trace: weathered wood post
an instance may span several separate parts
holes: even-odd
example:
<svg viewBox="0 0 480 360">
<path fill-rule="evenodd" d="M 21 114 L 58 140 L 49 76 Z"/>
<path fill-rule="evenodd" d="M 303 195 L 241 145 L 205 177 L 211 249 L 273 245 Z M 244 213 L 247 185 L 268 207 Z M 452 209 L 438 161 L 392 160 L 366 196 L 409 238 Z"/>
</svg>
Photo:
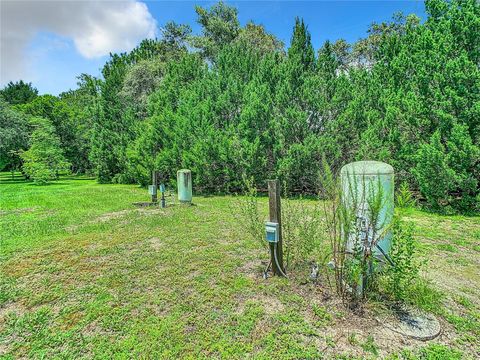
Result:
<svg viewBox="0 0 480 360">
<path fill-rule="evenodd" d="M 268 180 L 269 204 L 269 220 L 274 223 L 278 223 L 278 242 L 274 243 L 270 242 L 269 245 L 270 249 L 271 259 L 273 274 L 279 276 L 283 276 L 285 272 L 283 264 L 282 231 L 281 220 L 281 206 L 280 187 L 279 180 Z"/>
</svg>

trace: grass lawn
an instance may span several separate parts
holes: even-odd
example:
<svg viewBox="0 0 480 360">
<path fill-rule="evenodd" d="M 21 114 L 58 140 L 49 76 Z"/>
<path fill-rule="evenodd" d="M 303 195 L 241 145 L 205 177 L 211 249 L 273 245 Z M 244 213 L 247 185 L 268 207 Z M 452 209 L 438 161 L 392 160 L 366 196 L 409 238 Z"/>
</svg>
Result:
<svg viewBox="0 0 480 360">
<path fill-rule="evenodd" d="M 411 209 L 406 216 L 416 224 L 416 235 L 422 244 L 421 251 L 428 263 L 425 275 L 442 295 L 442 305 L 434 310 L 443 325 L 443 334 L 432 342 L 423 343 L 398 335 L 375 321 L 375 304 L 368 304 L 366 317 L 360 317 L 343 308 L 326 283 L 313 284 L 307 280 L 309 269 L 299 270 L 288 279 L 271 278 L 264 280 L 261 274 L 268 256 L 256 241 L 250 240 L 232 213 L 233 197 L 194 197 L 195 206 L 172 206 L 165 209 L 136 207 L 131 203 L 149 200 L 147 191 L 132 185 L 101 185 L 90 179 L 66 178 L 52 185 L 37 186 L 19 179 L 13 180 L 4 172 L 0 186 L 0 358 L 192 358 L 254 358 L 259 359 L 290 358 L 294 359 L 323 358 L 459 359 L 480 357 L 480 217 L 441 216 Z M 263 204 L 266 213 L 267 203 L 265 198 Z"/>
</svg>

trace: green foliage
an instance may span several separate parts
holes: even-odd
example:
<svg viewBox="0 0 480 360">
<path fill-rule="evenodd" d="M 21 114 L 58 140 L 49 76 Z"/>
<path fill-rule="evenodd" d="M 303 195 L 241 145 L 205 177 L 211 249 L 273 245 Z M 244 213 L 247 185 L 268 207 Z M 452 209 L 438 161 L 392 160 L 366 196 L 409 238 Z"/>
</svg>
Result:
<svg viewBox="0 0 480 360">
<path fill-rule="evenodd" d="M 187 47 L 187 42 L 189 38 L 191 31 L 191 26 L 183 24 L 178 24 L 173 21 L 169 21 L 161 28 L 162 36 L 163 36 L 162 43 L 165 47 L 165 53 L 170 55 L 174 55 L 177 53 L 186 51 Z"/>
<path fill-rule="evenodd" d="M 94 172 L 99 182 L 135 182 L 146 185 L 151 171 L 159 169 L 167 181 L 173 181 L 177 168 L 188 167 L 193 170 L 195 189 L 206 192 L 234 192 L 241 189 L 243 177 L 253 178 L 256 187 L 262 187 L 267 178 L 279 178 L 287 183 L 289 193 L 316 193 L 319 189 L 318 175 L 322 157 L 327 158 L 335 172 L 348 161 L 373 159 L 388 162 L 403 181 L 435 211 L 473 213 L 479 210 L 480 196 L 479 148 L 480 144 L 480 49 L 478 42 L 480 6 L 477 0 L 431 0 L 426 2 L 427 18 L 422 24 L 415 15 L 394 14 L 391 21 L 371 24 L 367 37 L 351 44 L 341 39 L 334 42 L 326 41 L 315 54 L 307 24 L 301 19 L 296 19 L 288 49 L 261 25 L 250 22 L 241 27 L 236 8 L 221 2 L 206 7 L 196 6 L 199 33 L 192 35 L 190 26 L 169 22 L 161 28 L 162 38 L 154 40 L 145 40 L 129 53 L 113 54 L 103 68 L 101 80 L 82 73 L 78 89 L 57 97 L 36 95 L 36 90 L 26 83 L 9 84 L 1 93 L 10 94 L 17 109 L 31 115 L 48 118 L 53 124 L 66 157 L 75 172 Z"/>
<path fill-rule="evenodd" d="M 72 166 L 73 172 L 84 172 L 91 167 L 88 158 L 89 126 L 89 122 L 82 105 L 78 103 L 78 92 L 65 93 L 58 97 L 50 95 L 44 95 L 38 96 L 29 103 L 15 107 L 27 115 L 48 119 L 54 127 L 54 131 L 60 140 L 60 145 L 66 159 Z"/>
<path fill-rule="evenodd" d="M 378 347 L 375 343 L 374 339 L 372 335 L 369 335 L 366 340 L 366 341 L 360 344 L 360 345 L 364 351 L 369 352 L 376 356 L 378 356 Z"/>
<path fill-rule="evenodd" d="M 380 183 L 368 183 L 364 178 L 360 179 L 356 176 L 348 176 L 348 183 L 344 178 L 340 184 L 324 160 L 324 168 L 321 180 L 324 191 L 322 195 L 328 200 L 324 204 L 323 215 L 326 223 L 324 228 L 325 236 L 330 239 L 330 249 L 335 267 L 335 279 L 336 289 L 343 299 L 355 304 L 362 300 L 381 295 L 395 301 L 414 304 L 426 309 L 439 304 L 439 298 L 431 290 L 427 283 L 420 278 L 423 263 L 419 260 L 418 247 L 414 235 L 413 225 L 402 220 L 402 214 L 412 203 L 412 195 L 404 183 L 397 195 L 397 204 L 402 205 L 394 214 L 390 224 L 385 224 L 381 216 L 386 199 Z M 376 245 L 386 236 L 392 236 L 388 256 L 382 257 L 375 255 Z"/>
<path fill-rule="evenodd" d="M 30 148 L 26 151 L 21 153 L 21 157 L 23 161 L 23 170 L 27 176 L 31 178 L 36 184 L 45 184 L 51 180 L 58 179 L 59 173 L 64 172 L 69 170 L 70 165 L 65 158 L 62 151 L 59 138 L 55 133 L 53 125 L 47 119 L 35 117 L 31 119 L 31 124 L 34 129 L 30 138 Z"/>
<path fill-rule="evenodd" d="M 309 201 L 302 199 L 290 199 L 284 196 L 282 199 L 282 235 L 285 265 L 290 269 L 304 266 L 309 262 L 316 262 L 320 259 L 325 259 L 327 248 L 323 243 L 325 239 L 322 232 L 321 204 L 318 202 Z M 259 195 L 254 185 L 253 179 L 246 179 L 244 182 L 244 196 L 240 197 L 232 211 L 239 219 L 243 227 L 254 240 L 258 241 L 265 249 L 266 247 L 264 223 L 266 219 L 260 211 Z"/>
<path fill-rule="evenodd" d="M 480 149 L 473 144 L 466 126 L 455 124 L 445 146 L 441 141 L 440 131 L 436 131 L 431 138 L 430 143 L 422 145 L 417 154 L 418 161 L 414 173 L 422 193 L 432 208 L 447 211 L 451 207 L 456 210 L 463 211 L 473 211 L 477 210 L 479 196 L 476 166 L 480 160 Z"/>
<path fill-rule="evenodd" d="M 431 344 L 424 347 L 420 350 L 418 358 L 422 360 L 437 360 L 444 359 L 455 360 L 459 360 L 463 358 L 462 353 L 458 350 L 445 345 L 439 344 Z"/>
<path fill-rule="evenodd" d="M 260 53 L 265 55 L 274 52 L 284 52 L 284 44 L 272 34 L 268 33 L 262 25 L 258 25 L 252 22 L 248 22 L 244 27 L 240 29 L 235 41 L 249 48 L 254 48 Z"/>
<path fill-rule="evenodd" d="M 308 262 L 316 262 L 320 259 L 324 259 L 328 248 L 324 243 L 325 238 L 323 237 L 322 228 L 321 206 L 318 202 L 310 203 L 301 199 L 295 200 L 284 198 L 282 204 L 282 217 L 283 239 L 285 258 L 285 262 L 288 268 L 294 268 L 304 265 Z"/>
<path fill-rule="evenodd" d="M 328 325 L 331 324 L 332 320 L 332 316 L 325 307 L 315 304 L 312 305 L 312 310 L 316 318 L 317 322 L 317 324 L 323 327 Z"/>
<path fill-rule="evenodd" d="M 412 193 L 409 189 L 409 186 L 407 182 L 402 182 L 397 192 L 396 191 L 395 202 L 397 207 L 400 208 L 398 211 L 402 211 L 406 209 L 414 207 L 416 203 L 415 204 L 415 199 Z"/>
<path fill-rule="evenodd" d="M 29 131 L 29 124 L 26 116 L 20 112 L 14 110 L 4 101 L 0 98 L 0 170 L 7 169 L 12 171 L 18 169 L 21 164 L 21 159 L 19 155 L 19 152 L 27 149 L 28 145 Z"/>
<path fill-rule="evenodd" d="M 241 222 L 242 226 L 250 236 L 252 240 L 258 243 L 259 247 L 266 249 L 268 245 L 265 240 L 264 225 L 261 214 L 260 215 L 259 195 L 256 188 L 255 188 L 251 179 L 244 179 L 245 187 L 245 192 L 242 197 L 239 197 L 231 210 L 232 215 Z"/>
<path fill-rule="evenodd" d="M 290 46 L 288 50 L 288 57 L 295 60 L 302 64 L 305 70 L 313 69 L 315 62 L 315 58 L 314 51 L 313 47 L 311 43 L 311 36 L 307 29 L 307 27 L 303 20 L 297 17 L 295 20 L 295 24 L 292 37 Z"/>
<path fill-rule="evenodd" d="M 318 177 L 319 170 L 318 165 L 321 161 L 322 157 L 322 153 L 316 137 L 310 136 L 305 141 L 305 143 L 299 143 L 291 145 L 286 154 L 279 163 L 278 172 L 279 177 L 287 184 L 289 189 L 296 192 L 307 193 L 315 192 L 319 190 Z"/>
<path fill-rule="evenodd" d="M 396 207 L 391 229 L 393 235 L 389 255 L 393 264 L 389 263 L 384 264 L 381 270 L 381 275 L 378 281 L 380 285 L 380 290 L 392 300 L 416 305 L 422 308 L 430 309 L 439 304 L 439 297 L 433 291 L 428 283 L 419 276 L 425 265 L 420 259 L 418 243 L 414 236 L 414 224 L 403 219 L 403 213 L 415 204 L 412 194 L 408 189 L 407 183 L 402 183 L 399 190 L 396 194 Z"/>
<path fill-rule="evenodd" d="M 215 60 L 218 53 L 224 46 L 232 42 L 237 36 L 240 30 L 239 21 L 237 17 L 237 9 L 220 1 L 207 9 L 197 6 L 196 5 L 195 10 L 198 16 L 197 22 L 202 26 L 202 36 L 197 36 L 192 38 L 193 45 L 201 50 L 203 56 L 210 60 Z"/>
<path fill-rule="evenodd" d="M 413 224 L 404 222 L 397 214 L 392 227 L 393 234 L 390 252 L 389 254 L 394 265 L 385 264 L 384 276 L 385 286 L 384 291 L 396 301 L 400 301 L 405 302 L 409 301 L 415 284 L 419 279 L 419 274 L 422 267 L 418 259 L 416 242 L 413 236 Z"/>
<path fill-rule="evenodd" d="M 443 205 L 447 205 L 449 191 L 453 186 L 452 182 L 454 174 L 453 170 L 448 167 L 445 154 L 445 148 L 440 140 L 440 134 L 437 130 L 433 135 L 429 144 L 425 144 L 419 149 L 417 166 L 415 170 L 416 179 L 420 186 L 420 190 L 430 204 L 438 209 Z"/>
<path fill-rule="evenodd" d="M 93 79 L 93 84 L 90 88 L 94 94 L 92 110 L 93 126 L 90 148 L 89 158 L 92 163 L 99 182 L 130 182 L 134 179 L 128 171 L 129 167 L 127 156 L 127 147 L 133 143 L 137 135 L 138 124 L 136 114 L 145 110 L 143 105 L 138 100 L 153 90 L 158 82 L 150 74 L 146 75 L 142 65 L 135 65 L 145 60 L 151 60 L 152 67 L 158 73 L 160 65 L 153 60 L 159 58 L 163 60 L 168 57 L 166 53 L 168 46 L 166 38 L 162 40 L 143 40 L 140 45 L 129 53 L 113 54 L 102 70 L 103 80 Z M 146 84 L 141 84 L 128 76 L 129 71 L 134 73 L 145 75 Z"/>
<path fill-rule="evenodd" d="M 135 109 L 136 118 L 141 119 L 145 119 L 147 116 L 147 104 L 148 96 L 156 90 L 161 82 L 164 71 L 165 63 L 156 57 L 155 59 L 149 60 L 142 60 L 130 67 L 126 73 L 120 94 L 125 100 L 125 102 L 131 102 L 129 105 Z"/>
<path fill-rule="evenodd" d="M 27 103 L 33 100 L 38 94 L 38 90 L 33 87 L 31 83 L 26 83 L 21 80 L 15 83 L 11 81 L 0 91 L 0 96 L 7 102 L 12 105 L 16 105 L 23 104 Z"/>
</svg>

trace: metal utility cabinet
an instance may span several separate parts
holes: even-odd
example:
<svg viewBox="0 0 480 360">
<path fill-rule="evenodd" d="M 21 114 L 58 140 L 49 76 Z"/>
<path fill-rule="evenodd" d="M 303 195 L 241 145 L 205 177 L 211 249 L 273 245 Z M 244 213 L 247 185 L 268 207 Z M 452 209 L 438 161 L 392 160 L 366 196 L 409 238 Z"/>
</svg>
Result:
<svg viewBox="0 0 480 360">
<path fill-rule="evenodd" d="M 180 203 L 189 204 L 192 202 L 192 178 L 191 171 L 187 169 L 182 169 L 177 171 L 177 179 L 178 195 L 178 199 Z"/>
<path fill-rule="evenodd" d="M 394 170 L 391 165 L 377 161 L 358 161 L 343 166 L 341 170 L 341 184 L 342 188 L 344 205 L 356 208 L 357 224 L 355 227 L 356 234 L 349 234 L 349 238 L 347 244 L 347 250 L 352 250 L 354 246 L 353 239 L 364 239 L 368 236 L 371 242 L 372 232 L 364 229 L 372 229 L 369 216 L 369 209 L 368 200 L 382 192 L 382 206 L 379 214 L 379 218 L 375 226 L 377 235 L 383 234 L 378 242 L 377 246 L 372 248 L 373 254 L 379 258 L 384 258 L 383 252 L 388 255 L 391 246 L 392 236 L 392 232 L 388 230 L 393 218 L 394 206 Z"/>
</svg>

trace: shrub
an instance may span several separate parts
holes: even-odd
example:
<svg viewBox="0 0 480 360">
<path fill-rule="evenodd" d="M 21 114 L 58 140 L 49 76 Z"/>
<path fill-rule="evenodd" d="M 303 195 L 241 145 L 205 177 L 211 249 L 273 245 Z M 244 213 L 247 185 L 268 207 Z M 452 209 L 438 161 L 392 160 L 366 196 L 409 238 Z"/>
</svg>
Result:
<svg viewBox="0 0 480 360">
<path fill-rule="evenodd" d="M 397 207 L 401 209 L 406 209 L 414 207 L 416 203 L 415 199 L 412 193 L 410 192 L 408 183 L 406 182 L 402 182 L 397 192 L 395 202 Z"/>
<path fill-rule="evenodd" d="M 455 360 L 459 360 L 463 358 L 463 356 L 461 352 L 448 346 L 440 344 L 430 344 L 426 346 L 419 351 L 419 359 L 426 360 L 437 360 L 444 359 Z"/>
<path fill-rule="evenodd" d="M 478 168 L 480 164 L 480 149 L 472 143 L 472 140 L 469 134 L 467 126 L 458 124 L 454 124 L 446 146 L 447 150 L 446 159 L 449 166 L 454 172 L 451 204 L 454 209 L 461 212 L 470 212 L 480 210 L 480 190 L 478 181 L 480 174 Z"/>
<path fill-rule="evenodd" d="M 29 133 L 27 117 L 23 114 L 13 109 L 0 97 L 0 170 L 4 170 L 6 168 L 13 171 L 18 169 L 21 164 L 21 160 L 19 156 L 19 150 L 26 149 L 28 146 L 28 131 Z"/>
<path fill-rule="evenodd" d="M 319 188 L 318 179 L 318 163 L 322 160 L 318 146 L 318 141 L 315 136 L 311 136 L 303 143 L 292 144 L 285 156 L 280 160 L 279 171 L 278 169 L 279 176 L 288 186 L 288 190 L 294 192 L 314 192 Z"/>
<path fill-rule="evenodd" d="M 318 201 L 312 202 L 307 202 L 301 197 L 295 200 L 285 197 L 282 202 L 282 213 L 283 243 L 285 254 L 285 262 L 289 268 L 295 267 L 318 258 L 324 258 L 323 254 L 317 252 L 326 251 L 325 246 L 321 246 L 324 238 L 322 232 L 323 224 L 321 214 L 321 206 Z"/>
<path fill-rule="evenodd" d="M 438 130 L 432 135 L 430 142 L 421 146 L 416 155 L 417 164 L 413 171 L 421 192 L 431 207 L 435 210 L 444 212 L 451 210 L 465 212 L 479 211 L 479 202 L 480 190 L 478 186 L 478 174 L 474 174 L 480 160 L 480 149 L 473 144 L 466 125 L 454 124 L 445 146 L 442 142 L 441 134 Z"/>
<path fill-rule="evenodd" d="M 394 219 L 392 228 L 393 234 L 391 247 L 389 256 L 394 264 L 386 264 L 383 276 L 385 288 L 383 289 L 393 300 L 400 301 L 408 300 L 412 287 L 418 279 L 421 264 L 416 256 L 417 245 L 413 235 L 413 224 L 404 222 L 397 214 Z"/>
<path fill-rule="evenodd" d="M 258 201 L 258 194 L 257 190 L 253 184 L 253 179 L 244 178 L 245 190 L 243 197 L 239 197 L 232 210 L 232 214 L 237 217 L 242 226 L 251 238 L 253 240 L 258 243 L 260 247 L 267 248 L 267 244 L 264 238 L 264 225 L 261 218 Z"/>
<path fill-rule="evenodd" d="M 318 201 L 313 203 L 308 203 L 302 198 L 293 200 L 283 197 L 282 200 L 282 235 L 285 264 L 285 268 L 294 268 L 308 261 L 312 261 L 319 258 L 324 259 L 326 254 L 322 254 L 315 253 L 315 250 L 322 251 L 327 251 L 327 247 L 320 244 L 324 239 L 322 230 L 321 205 Z M 258 241 L 261 246 L 267 249 L 268 244 L 265 240 L 265 235 L 264 222 L 266 218 L 260 210 L 260 205 L 258 199 L 258 192 L 254 185 L 253 179 L 244 180 L 245 195 L 239 198 L 232 212 L 236 215 L 240 214 L 239 220 L 243 227 L 253 240 Z"/>
<path fill-rule="evenodd" d="M 58 179 L 59 173 L 69 169 L 70 164 L 66 161 L 60 146 L 60 141 L 54 130 L 53 126 L 49 120 L 42 118 L 32 118 L 31 122 L 35 129 L 32 134 L 30 140 L 31 147 L 20 155 L 24 162 L 23 167 L 24 172 L 38 184 L 46 184 L 49 180 Z"/>
<path fill-rule="evenodd" d="M 421 146 L 417 154 L 417 164 L 414 170 L 414 174 L 418 183 L 421 192 L 431 207 L 437 210 L 448 204 L 448 196 L 450 191 L 453 186 L 453 179 L 454 175 L 453 170 L 449 168 L 447 162 L 445 154 L 445 148 L 440 139 L 440 132 L 436 131 L 433 135 L 429 143 Z"/>
</svg>

